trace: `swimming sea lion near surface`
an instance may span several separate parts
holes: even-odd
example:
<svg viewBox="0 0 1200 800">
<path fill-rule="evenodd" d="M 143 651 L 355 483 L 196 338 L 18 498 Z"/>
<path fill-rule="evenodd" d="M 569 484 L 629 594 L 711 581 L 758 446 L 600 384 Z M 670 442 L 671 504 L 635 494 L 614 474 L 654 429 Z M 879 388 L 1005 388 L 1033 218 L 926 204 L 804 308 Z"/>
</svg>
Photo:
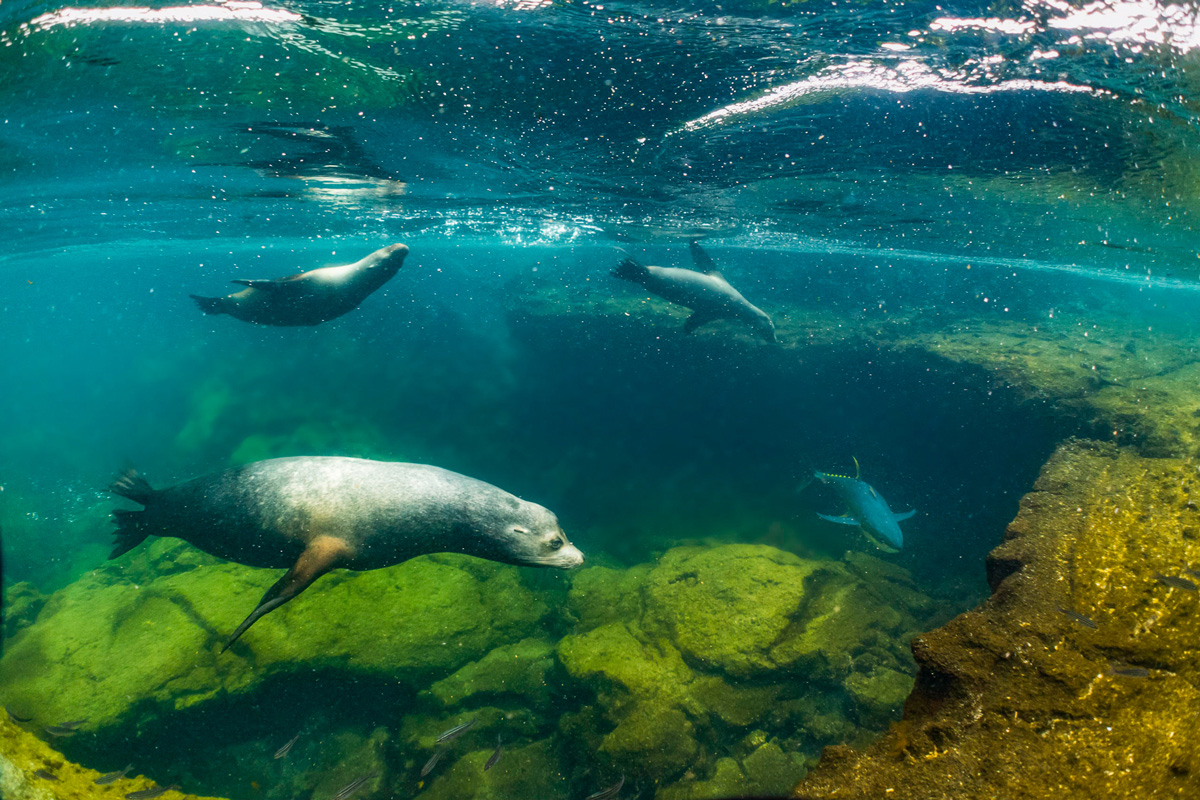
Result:
<svg viewBox="0 0 1200 800">
<path fill-rule="evenodd" d="M 228 314 L 240 320 L 259 324 L 282 326 L 313 326 L 346 314 L 395 275 L 408 253 L 408 246 L 401 244 L 394 244 L 378 250 L 353 264 L 320 268 L 273 280 L 232 280 L 248 288 L 225 297 L 206 297 L 190 295 L 205 314 Z"/>
<path fill-rule="evenodd" d="M 645 266 L 628 256 L 611 274 L 615 277 L 640 284 L 653 294 L 691 309 L 693 313 L 684 324 L 685 332 L 691 333 L 700 325 L 719 319 L 735 319 L 748 323 L 758 335 L 771 342 L 776 342 L 773 322 L 767 314 L 747 301 L 716 269 L 710 258 L 695 240 L 689 245 L 693 260 L 699 270 Z"/>
<path fill-rule="evenodd" d="M 270 589 L 221 650 L 228 649 L 256 620 L 290 600 L 331 569 L 370 570 L 397 564 L 420 554 L 453 551 L 516 565 L 573 568 L 584 562 L 582 553 L 568 541 L 553 512 L 481 481 L 432 466 L 338 457 L 293 457 L 259 461 L 156 490 L 134 471 L 125 472 L 109 490 L 143 505 L 145 510 L 115 510 L 116 543 L 109 559 L 120 557 L 151 535 L 178 537 L 217 557 L 255 567 L 290 568 Z"/>
</svg>

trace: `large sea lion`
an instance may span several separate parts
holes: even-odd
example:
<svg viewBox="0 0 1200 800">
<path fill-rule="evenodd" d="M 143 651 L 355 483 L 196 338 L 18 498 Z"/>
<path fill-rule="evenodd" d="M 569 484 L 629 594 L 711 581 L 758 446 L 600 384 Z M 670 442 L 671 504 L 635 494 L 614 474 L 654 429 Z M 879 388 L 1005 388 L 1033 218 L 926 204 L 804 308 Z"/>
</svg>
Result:
<svg viewBox="0 0 1200 800">
<path fill-rule="evenodd" d="M 691 333 L 700 325 L 719 319 L 732 319 L 745 321 L 761 336 L 768 341 L 775 342 L 774 324 L 767 314 L 747 301 L 716 269 L 711 259 L 694 240 L 690 245 L 692 258 L 699 270 L 645 266 L 628 256 L 611 274 L 615 277 L 637 283 L 658 296 L 691 309 L 693 313 L 685 323 L 685 332 Z"/>
<path fill-rule="evenodd" d="M 325 267 L 273 280 L 234 280 L 230 282 L 246 286 L 242 291 L 223 297 L 206 297 L 190 295 L 205 314 L 228 314 L 240 320 L 259 324 L 283 326 L 313 326 L 348 313 L 397 273 L 409 250 L 404 244 L 394 244 L 378 250 L 357 262 L 342 266 Z"/>
<path fill-rule="evenodd" d="M 544 507 L 520 499 L 489 484 L 433 466 L 338 457 L 294 457 L 260 461 L 157 490 L 135 472 L 127 471 L 109 489 L 146 507 L 142 511 L 115 510 L 116 544 L 109 558 L 118 558 L 151 535 L 178 537 L 215 556 L 254 567 L 289 568 L 232 635 L 222 653 L 259 618 L 295 597 L 319 577 L 333 568 L 367 570 L 390 566 L 425 553 L 456 552 L 518 565 L 572 568 L 583 563 L 583 554 L 568 541 L 554 514 Z"/>
</svg>

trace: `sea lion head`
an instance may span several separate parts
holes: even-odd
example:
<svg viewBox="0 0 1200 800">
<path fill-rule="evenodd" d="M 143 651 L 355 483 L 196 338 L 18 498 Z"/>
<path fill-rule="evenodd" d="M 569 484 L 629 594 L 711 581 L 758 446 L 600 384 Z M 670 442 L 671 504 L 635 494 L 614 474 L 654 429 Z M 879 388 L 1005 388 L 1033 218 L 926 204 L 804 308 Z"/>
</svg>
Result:
<svg viewBox="0 0 1200 800">
<path fill-rule="evenodd" d="M 408 247 L 403 244 L 394 244 L 380 249 L 373 253 L 361 262 L 364 269 L 368 272 L 378 270 L 393 274 L 400 269 L 409 251 Z"/>
<path fill-rule="evenodd" d="M 760 310 L 751 324 L 755 332 L 765 340 L 772 343 L 776 343 L 775 327 L 770 317 Z"/>
<path fill-rule="evenodd" d="M 513 497 L 510 507 L 502 514 L 493 515 L 484 534 L 499 549 L 494 559 L 520 565 L 552 567 L 568 569 L 580 566 L 584 560 L 583 554 L 569 542 L 555 515 L 543 506 Z"/>
</svg>

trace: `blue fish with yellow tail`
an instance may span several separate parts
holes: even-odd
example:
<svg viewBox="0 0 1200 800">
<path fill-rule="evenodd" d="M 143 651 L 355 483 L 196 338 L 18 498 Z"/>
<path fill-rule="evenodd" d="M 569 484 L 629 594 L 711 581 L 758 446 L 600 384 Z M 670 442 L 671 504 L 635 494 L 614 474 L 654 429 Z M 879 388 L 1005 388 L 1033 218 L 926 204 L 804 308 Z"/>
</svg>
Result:
<svg viewBox="0 0 1200 800">
<path fill-rule="evenodd" d="M 884 498 L 870 485 L 859 479 L 858 463 L 855 458 L 856 477 L 831 474 L 815 471 L 813 478 L 833 487 L 848 508 L 848 512 L 843 516 L 834 516 L 817 513 L 820 518 L 833 523 L 859 526 L 865 536 L 884 552 L 895 553 L 903 547 L 903 536 L 898 523 L 915 516 L 915 509 L 899 514 L 893 513 Z"/>
</svg>

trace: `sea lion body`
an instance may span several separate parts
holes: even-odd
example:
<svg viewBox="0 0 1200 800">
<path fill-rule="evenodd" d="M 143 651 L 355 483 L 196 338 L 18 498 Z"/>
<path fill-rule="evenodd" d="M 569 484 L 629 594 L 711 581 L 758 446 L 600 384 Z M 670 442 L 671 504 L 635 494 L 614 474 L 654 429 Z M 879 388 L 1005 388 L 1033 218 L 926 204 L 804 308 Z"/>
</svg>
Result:
<svg viewBox="0 0 1200 800">
<path fill-rule="evenodd" d="M 408 252 L 407 245 L 395 244 L 380 249 L 353 264 L 320 268 L 274 280 L 234 280 L 248 288 L 224 297 L 191 296 L 205 314 L 227 314 L 244 321 L 259 324 L 281 326 L 313 326 L 343 315 L 357 307 L 364 299 L 391 279 L 401 267 Z"/>
<path fill-rule="evenodd" d="M 694 261 L 703 271 L 680 268 L 651 266 L 643 265 L 631 258 L 627 258 L 612 272 L 613 276 L 639 284 L 651 292 L 669 301 L 690 308 L 694 312 L 685 323 L 685 331 L 691 333 L 698 326 L 717 319 L 734 319 L 748 323 L 760 336 L 771 342 L 775 341 L 774 326 L 769 316 L 744 298 L 715 268 L 711 260 L 696 242 L 691 242 L 691 250 Z"/>
<path fill-rule="evenodd" d="M 176 536 L 217 557 L 256 567 L 290 568 L 288 572 L 267 594 L 230 640 L 231 645 L 255 620 L 295 596 L 322 574 L 334 568 L 366 570 L 390 566 L 424 553 L 457 552 L 511 564 L 571 568 L 583 562 L 583 555 L 568 542 L 554 514 L 541 506 L 518 498 L 485 482 L 432 466 L 334 457 L 300 457 L 265 460 L 198 478 L 158 491 L 135 474 L 126 474 L 111 489 L 146 506 L 143 511 L 116 510 L 117 544 L 110 558 L 119 557 L 150 535 Z"/>
</svg>

